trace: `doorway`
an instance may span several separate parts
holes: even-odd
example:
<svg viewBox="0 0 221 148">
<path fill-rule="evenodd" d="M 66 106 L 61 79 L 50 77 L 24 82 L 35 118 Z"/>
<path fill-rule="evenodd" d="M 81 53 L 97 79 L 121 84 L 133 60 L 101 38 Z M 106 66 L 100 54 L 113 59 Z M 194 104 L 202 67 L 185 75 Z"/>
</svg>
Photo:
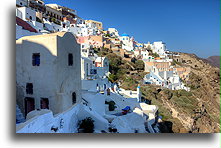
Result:
<svg viewBox="0 0 221 148">
<path fill-rule="evenodd" d="M 35 109 L 35 102 L 34 98 L 28 97 L 26 97 L 25 100 L 25 118 L 26 116 L 29 112 L 30 112 Z"/>
<path fill-rule="evenodd" d="M 41 98 L 41 109 L 49 109 L 49 102 L 48 98 Z"/>
</svg>

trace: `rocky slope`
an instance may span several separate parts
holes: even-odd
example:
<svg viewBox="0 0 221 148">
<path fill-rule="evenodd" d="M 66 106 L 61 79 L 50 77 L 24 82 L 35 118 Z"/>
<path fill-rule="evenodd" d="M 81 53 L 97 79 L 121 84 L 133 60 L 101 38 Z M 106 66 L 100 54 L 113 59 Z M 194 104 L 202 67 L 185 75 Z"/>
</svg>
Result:
<svg viewBox="0 0 221 148">
<path fill-rule="evenodd" d="M 220 127 L 219 123 L 220 105 L 219 106 L 220 98 L 219 94 L 220 90 L 220 73 L 219 68 L 213 66 L 199 58 L 195 55 L 191 54 L 180 53 L 182 61 L 179 66 L 191 67 L 191 71 L 189 79 L 184 81 L 191 89 L 191 91 L 187 92 L 183 90 L 178 90 L 174 91 L 160 88 L 156 86 L 143 86 L 144 97 L 149 100 L 152 100 L 152 104 L 155 104 L 159 106 L 159 112 L 163 117 L 164 123 L 161 124 L 162 132 L 167 132 L 169 131 L 179 133 L 184 133 L 188 132 L 195 133 L 210 133 L 219 132 Z M 166 123 L 171 121 L 171 125 L 168 127 Z M 167 128 L 172 128 L 171 130 Z"/>
<path fill-rule="evenodd" d="M 218 67 L 219 69 L 220 65 L 220 56 L 211 56 L 206 59 L 202 59 L 206 62 L 207 62 L 213 66 Z"/>
<path fill-rule="evenodd" d="M 141 69 L 136 69 L 137 65 L 133 63 L 122 60 L 120 56 L 114 54 L 110 51 L 106 51 L 97 53 L 103 56 L 107 56 L 110 61 L 110 68 L 111 74 L 109 79 L 113 82 L 120 83 L 122 88 L 127 89 L 136 90 L 137 85 L 141 83 L 142 99 L 149 103 L 159 106 L 159 115 L 163 117 L 163 121 L 159 124 L 161 132 L 188 133 L 210 133 L 219 132 L 220 127 L 219 122 L 219 114 L 220 109 L 219 102 L 220 102 L 219 97 L 220 87 L 219 89 L 220 81 L 220 73 L 219 68 L 213 66 L 203 60 L 199 58 L 195 55 L 191 54 L 180 53 L 182 61 L 181 63 L 175 63 L 179 66 L 190 67 L 191 71 L 189 79 L 184 81 L 191 89 L 191 91 L 187 92 L 183 90 L 174 90 L 164 89 L 154 85 L 142 85 L 142 81 L 143 77 L 146 73 Z"/>
<path fill-rule="evenodd" d="M 195 55 L 181 53 L 181 57 L 183 60 L 182 64 L 185 66 L 190 66 L 191 68 L 191 73 L 189 81 L 186 82 L 189 83 L 191 87 L 191 91 L 199 103 L 197 107 L 198 110 L 195 110 L 193 116 L 194 114 L 193 132 L 208 133 L 215 132 L 219 132 L 220 127 L 219 123 L 220 119 L 219 120 L 220 110 L 220 69 L 211 65 L 207 63 L 206 63 Z"/>
</svg>

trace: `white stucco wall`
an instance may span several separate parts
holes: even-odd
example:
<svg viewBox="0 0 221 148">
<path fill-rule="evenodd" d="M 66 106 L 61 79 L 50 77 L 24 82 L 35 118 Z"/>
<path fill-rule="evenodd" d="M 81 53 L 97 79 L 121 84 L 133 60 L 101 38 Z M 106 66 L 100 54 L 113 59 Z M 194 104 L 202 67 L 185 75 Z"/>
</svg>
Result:
<svg viewBox="0 0 221 148">
<path fill-rule="evenodd" d="M 25 21 L 29 20 L 34 21 L 36 21 L 36 11 L 33 10 L 27 7 L 19 7 L 21 8 L 17 8 L 22 14 L 21 19 L 25 20 Z"/>
<path fill-rule="evenodd" d="M 106 130 L 107 132 L 108 126 L 108 121 L 95 111 L 94 110 L 90 110 L 89 107 L 79 104 L 78 104 L 63 112 L 54 116 L 52 112 L 48 110 L 34 111 L 29 113 L 35 115 L 30 119 L 27 121 L 23 123 L 16 125 L 16 133 L 55 133 L 52 129 L 51 131 L 51 127 L 58 128 L 58 130 L 56 133 L 77 133 L 78 131 L 78 122 L 86 118 L 87 117 L 91 117 L 94 121 L 94 128 L 95 132 L 99 132 L 102 130 Z"/>
<path fill-rule="evenodd" d="M 25 93 L 26 83 L 33 83 L 33 94 L 24 94 L 23 98 L 17 98 L 24 106 L 24 97 L 33 97 L 35 100 L 35 108 L 38 109 L 40 108 L 40 98 L 49 98 L 49 107 L 53 112 L 55 114 L 61 112 L 72 106 L 72 93 L 75 92 L 77 97 L 77 102 L 81 102 L 81 84 L 80 71 L 81 67 L 80 62 L 80 48 L 76 41 L 74 37 L 71 33 L 61 33 L 61 36 L 56 35 L 56 34 L 36 36 L 30 36 L 22 38 L 16 41 L 16 80 L 17 84 L 23 88 Z M 40 53 L 40 66 L 32 66 L 32 53 Z M 68 66 L 68 53 L 72 53 L 74 58 L 73 62 L 73 66 Z"/>
</svg>

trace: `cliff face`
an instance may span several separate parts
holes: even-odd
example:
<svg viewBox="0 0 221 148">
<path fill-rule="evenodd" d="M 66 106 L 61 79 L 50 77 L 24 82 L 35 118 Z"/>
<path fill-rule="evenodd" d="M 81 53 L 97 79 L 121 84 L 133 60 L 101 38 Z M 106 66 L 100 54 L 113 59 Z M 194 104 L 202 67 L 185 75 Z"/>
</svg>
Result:
<svg viewBox="0 0 221 148">
<path fill-rule="evenodd" d="M 219 96 L 220 88 L 220 73 L 219 68 L 212 66 L 208 63 L 199 58 L 195 55 L 191 54 L 180 53 L 180 57 L 182 62 L 176 66 L 186 67 L 190 67 L 190 74 L 189 79 L 183 80 L 184 83 L 191 88 L 190 92 L 183 90 L 171 90 L 158 87 L 160 86 L 148 85 L 142 85 L 142 89 L 143 95 L 146 99 L 151 100 L 151 103 L 159 106 L 159 113 L 162 117 L 163 121 L 160 125 L 161 132 L 165 132 L 186 133 L 190 132 L 193 133 L 214 133 L 219 132 L 220 127 L 219 122 L 220 105 L 219 104 L 220 100 Z"/>
<path fill-rule="evenodd" d="M 165 89 L 155 85 L 143 85 L 142 82 L 143 77 L 146 73 L 141 70 L 133 70 L 137 68 L 137 65 L 130 62 L 126 62 L 121 60 L 119 56 L 108 51 L 102 56 L 107 56 L 111 62 L 111 72 L 115 81 L 121 83 L 121 87 L 127 89 L 134 90 L 140 82 L 142 94 L 142 99 L 146 99 L 147 103 L 150 103 L 154 105 L 158 105 L 159 109 L 159 115 L 162 116 L 163 120 L 160 124 L 159 123 L 161 132 L 188 133 L 188 132 L 197 133 L 210 133 L 219 132 L 220 127 L 219 122 L 220 104 L 219 106 L 220 77 L 220 73 L 219 68 L 213 66 L 199 58 L 195 55 L 191 54 L 180 53 L 181 62 L 175 64 L 179 67 L 190 67 L 190 74 L 189 79 L 183 80 L 185 84 L 191 88 L 190 92 L 183 90 L 173 90 Z"/>
<path fill-rule="evenodd" d="M 182 53 L 181 56 L 182 61 L 182 65 L 191 67 L 191 72 L 189 80 L 185 82 L 191 86 L 191 91 L 198 102 L 198 106 L 197 107 L 193 112 L 193 117 L 192 117 L 194 120 L 192 129 L 194 131 L 192 132 L 207 133 L 219 132 L 219 127 L 220 127 L 219 123 L 220 105 L 220 72 L 219 68 L 212 66 L 208 63 L 205 62 L 199 58 L 195 55 Z"/>
</svg>

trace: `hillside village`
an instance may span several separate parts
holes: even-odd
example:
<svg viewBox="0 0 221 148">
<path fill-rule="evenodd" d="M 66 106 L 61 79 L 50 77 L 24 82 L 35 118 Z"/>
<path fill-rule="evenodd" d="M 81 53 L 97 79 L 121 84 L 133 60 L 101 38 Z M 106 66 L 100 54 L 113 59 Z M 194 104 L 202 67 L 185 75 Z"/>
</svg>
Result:
<svg viewBox="0 0 221 148">
<path fill-rule="evenodd" d="M 41 0 L 16 0 L 16 95 L 16 133 L 79 133 L 88 132 L 81 123 L 88 122 L 92 123 L 93 130 L 90 132 L 99 133 L 160 133 L 159 125 L 163 118 L 159 114 L 159 105 L 148 103 L 144 100 L 142 96 L 141 86 L 147 86 L 152 85 L 162 89 L 177 90 L 184 90 L 188 93 L 191 88 L 185 83 L 190 77 L 191 70 L 190 66 L 184 66 L 180 63 L 187 62 L 182 60 L 180 53 L 170 52 L 167 48 L 165 43 L 161 41 L 143 43 L 139 43 L 135 38 L 125 33 L 120 35 L 116 28 L 109 28 L 104 31 L 102 22 L 91 20 L 85 20 L 77 15 L 77 11 L 69 8 L 55 4 L 46 4 Z M 114 74 L 113 61 L 102 53 L 107 51 L 128 62 L 131 69 L 138 69 L 128 73 L 139 73 L 139 69 L 132 64 L 140 61 L 143 66 L 142 71 L 144 74 L 140 82 L 134 85 L 137 90 L 127 89 L 118 81 L 114 81 Z"/>
</svg>

